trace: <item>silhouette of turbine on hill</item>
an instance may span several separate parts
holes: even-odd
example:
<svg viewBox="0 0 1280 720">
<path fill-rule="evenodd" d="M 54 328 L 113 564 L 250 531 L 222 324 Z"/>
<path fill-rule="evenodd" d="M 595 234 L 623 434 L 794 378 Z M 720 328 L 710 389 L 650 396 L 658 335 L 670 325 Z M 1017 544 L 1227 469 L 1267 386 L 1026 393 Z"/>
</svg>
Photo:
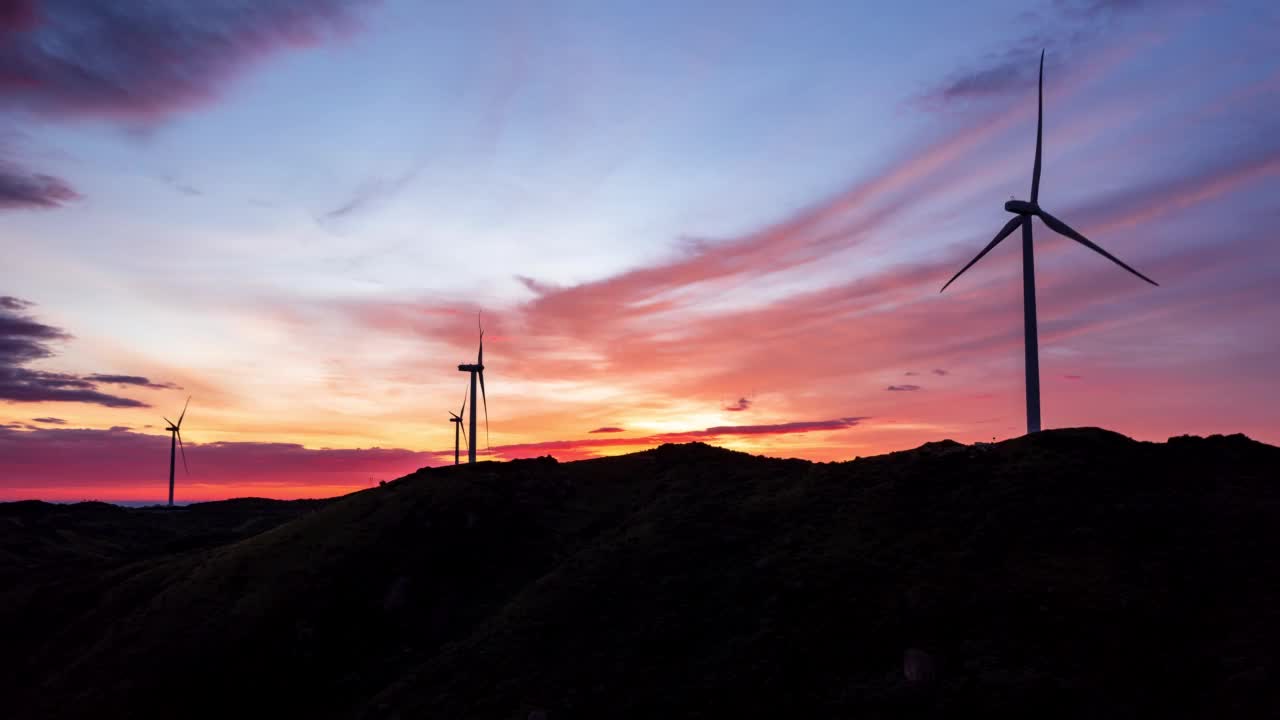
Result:
<svg viewBox="0 0 1280 720">
<path fill-rule="evenodd" d="M 1035 155 L 1030 200 L 1022 201 L 1012 199 L 1005 203 L 1005 210 L 1016 215 L 997 234 L 991 242 L 942 287 L 941 292 L 1015 230 L 1021 227 L 1022 232 L 1026 397 L 1028 434 L 1041 430 L 1037 331 L 1032 233 L 1032 217 L 1037 216 L 1052 230 L 1075 241 L 1100 254 L 1141 279 L 1153 285 L 1158 284 L 1112 255 L 1040 207 L 1038 201 L 1041 170 L 1043 115 L 1043 76 L 1044 54 L 1042 50 L 1040 62 L 1037 131 Z"/>
<path fill-rule="evenodd" d="M 163 417 L 168 426 L 167 430 L 171 433 L 171 448 L 169 474 L 169 485 L 168 506 L 172 508 L 174 500 L 175 450 L 181 447 L 184 468 L 189 476 L 189 469 L 185 456 L 185 450 L 181 442 L 180 427 L 185 415 L 191 397 L 189 396 L 180 415 L 179 420 L 175 423 Z"/>
<path fill-rule="evenodd" d="M 459 364 L 457 370 L 470 373 L 470 396 L 471 406 L 469 418 L 470 434 L 468 445 L 468 461 L 471 465 L 476 462 L 477 428 L 477 414 L 475 398 L 478 378 L 481 396 L 485 411 L 486 437 L 488 433 L 487 398 L 485 394 L 483 355 L 483 338 L 484 332 L 478 317 L 479 339 L 479 349 L 476 364 Z"/>
<path fill-rule="evenodd" d="M 449 412 L 451 421 L 455 426 L 455 465 L 459 464 L 460 456 L 459 434 L 461 431 L 462 439 L 466 440 L 466 431 L 462 428 L 463 420 L 462 415 L 465 411 L 467 400 L 465 391 L 462 405 L 458 413 Z"/>
</svg>

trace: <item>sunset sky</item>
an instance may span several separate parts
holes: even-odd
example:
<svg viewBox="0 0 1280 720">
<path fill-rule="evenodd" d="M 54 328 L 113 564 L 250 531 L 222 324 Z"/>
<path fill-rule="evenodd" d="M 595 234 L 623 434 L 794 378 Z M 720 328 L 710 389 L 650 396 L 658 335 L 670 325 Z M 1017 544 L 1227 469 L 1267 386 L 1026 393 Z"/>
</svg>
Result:
<svg viewBox="0 0 1280 720">
<path fill-rule="evenodd" d="M 1028 196 L 1034 143 L 1036 58 L 1046 48 L 1044 207 L 1162 285 L 1154 288 L 1036 222 L 1043 418 L 1046 427 L 1101 426 L 1141 439 L 1233 432 L 1280 444 L 1280 7 L 1272 2 L 1096 0 L 952 3 L 746 2 L 342 2 L 330 0 L 104 3 L 85 0 L 8 0 L 0 14 L 0 499 L 151 501 L 167 496 L 168 438 L 163 425 L 194 395 L 183 429 L 191 475 L 179 474 L 177 499 L 327 496 L 453 460 L 453 424 L 467 378 L 455 365 L 475 360 L 477 312 L 484 313 L 491 460 L 551 454 L 564 461 L 695 440 L 775 456 L 841 461 L 947 438 L 968 442 L 1016 436 L 1025 430 L 1019 243 L 1008 240 L 941 295 L 939 289 L 1008 219 L 1003 202 Z"/>
</svg>

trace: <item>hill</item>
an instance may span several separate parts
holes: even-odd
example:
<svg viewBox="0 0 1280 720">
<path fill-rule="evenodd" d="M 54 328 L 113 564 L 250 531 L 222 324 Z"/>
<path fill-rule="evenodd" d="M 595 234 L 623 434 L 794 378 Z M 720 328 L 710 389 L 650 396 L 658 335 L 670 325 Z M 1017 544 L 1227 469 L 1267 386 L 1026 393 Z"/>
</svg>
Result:
<svg viewBox="0 0 1280 720">
<path fill-rule="evenodd" d="M 227 504 L 217 533 L 182 533 L 157 550 L 155 524 L 183 519 L 100 507 L 0 506 L 0 578 L 35 578 L 0 596 L 5 665 L 20 670 L 0 679 L 7 717 L 198 717 L 525 718 L 537 710 L 553 718 L 744 717 L 1025 717 L 1274 716 L 1280 711 L 1275 644 L 1280 635 L 1280 450 L 1237 435 L 1143 443 L 1097 429 L 1050 431 L 981 448 L 943 441 L 906 452 L 830 464 L 762 458 L 701 445 L 672 445 L 620 457 L 561 464 L 549 458 L 423 470 L 381 487 L 305 507 Z M 41 528 L 35 556 L 23 551 L 34 526 Z"/>
</svg>

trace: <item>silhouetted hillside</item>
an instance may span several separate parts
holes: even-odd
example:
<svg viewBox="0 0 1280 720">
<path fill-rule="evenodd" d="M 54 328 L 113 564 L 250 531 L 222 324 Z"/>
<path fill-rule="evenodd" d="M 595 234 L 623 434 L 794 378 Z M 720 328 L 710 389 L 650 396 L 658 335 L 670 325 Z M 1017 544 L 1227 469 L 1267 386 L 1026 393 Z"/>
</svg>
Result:
<svg viewBox="0 0 1280 720">
<path fill-rule="evenodd" d="M 224 503 L 199 531 L 166 536 L 157 526 L 184 517 L 97 506 L 0 505 L 0 574 L 40 579 L 36 590 L 0 594 L 2 616 L 36 627 L 2 650 L 17 673 L 0 681 L 10 717 L 212 717 L 521 718 L 538 709 L 551 718 L 758 717 L 1260 717 L 1278 712 L 1276 640 L 1280 640 L 1280 450 L 1237 435 L 1140 443 L 1104 430 L 1055 430 L 982 448 L 941 441 L 910 451 L 834 464 L 760 458 L 701 445 L 671 445 L 628 456 L 563 464 L 547 459 L 429 470 L 313 508 Z"/>
</svg>

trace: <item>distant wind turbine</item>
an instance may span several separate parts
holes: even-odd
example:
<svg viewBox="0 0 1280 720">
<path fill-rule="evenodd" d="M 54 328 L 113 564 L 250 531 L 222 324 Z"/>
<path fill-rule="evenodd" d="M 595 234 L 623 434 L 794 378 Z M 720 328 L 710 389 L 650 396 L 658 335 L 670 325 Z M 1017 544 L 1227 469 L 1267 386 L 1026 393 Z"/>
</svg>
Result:
<svg viewBox="0 0 1280 720">
<path fill-rule="evenodd" d="M 470 394 L 471 406 L 469 418 L 470 434 L 468 445 L 468 462 L 473 465 L 476 461 L 477 437 L 477 414 L 475 398 L 478 378 L 481 396 L 485 411 L 486 438 L 488 434 L 487 398 L 484 385 L 483 346 L 483 338 L 484 332 L 478 318 L 479 336 L 480 334 L 478 355 L 476 364 L 459 364 L 457 370 L 470 373 Z"/>
<path fill-rule="evenodd" d="M 462 404 L 458 413 L 449 412 L 450 416 L 451 422 L 455 424 L 455 465 L 459 464 L 460 455 L 459 432 L 461 432 L 462 439 L 466 439 L 466 431 L 462 428 L 463 420 L 461 414 L 465 411 L 467 400 L 467 396 L 465 392 Z"/>
<path fill-rule="evenodd" d="M 942 287 L 941 292 L 1015 230 L 1021 227 L 1022 231 L 1026 395 L 1028 434 L 1041 430 L 1037 330 L 1032 233 L 1032 217 L 1037 216 L 1052 230 L 1075 241 L 1100 254 L 1141 279 L 1153 285 L 1159 285 L 1112 255 L 1040 207 L 1038 201 L 1041 170 L 1043 116 L 1043 73 L 1044 55 L 1043 50 L 1040 61 L 1038 117 L 1036 145 L 1030 201 L 1011 200 L 1005 203 L 1005 210 L 1016 215 L 999 232 L 990 243 Z"/>
<path fill-rule="evenodd" d="M 174 500 L 174 485 L 176 450 L 181 447 L 184 468 L 189 476 L 189 468 L 185 456 L 185 449 L 182 445 L 180 427 L 191 398 L 190 395 L 176 424 L 167 418 L 163 418 L 168 425 L 167 429 L 171 434 L 171 447 L 169 477 L 169 487 L 168 506 L 172 508 Z"/>
</svg>

